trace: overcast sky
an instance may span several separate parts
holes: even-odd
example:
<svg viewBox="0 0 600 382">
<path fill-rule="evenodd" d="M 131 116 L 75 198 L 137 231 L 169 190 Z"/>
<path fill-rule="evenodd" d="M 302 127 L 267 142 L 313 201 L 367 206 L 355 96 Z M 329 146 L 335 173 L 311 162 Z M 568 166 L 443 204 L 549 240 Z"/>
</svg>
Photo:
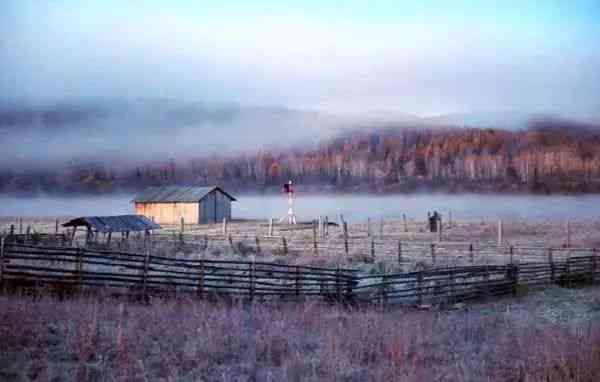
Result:
<svg viewBox="0 0 600 382">
<path fill-rule="evenodd" d="M 238 103 L 248 105 L 273 105 L 340 112 L 364 112 L 383 110 L 426 116 L 482 110 L 512 110 L 555 113 L 576 118 L 600 118 L 600 0 L 489 1 L 297 1 L 292 5 L 282 0 L 262 1 L 162 1 L 0 0 L 0 101 L 54 102 L 98 98 L 165 98 Z"/>
</svg>

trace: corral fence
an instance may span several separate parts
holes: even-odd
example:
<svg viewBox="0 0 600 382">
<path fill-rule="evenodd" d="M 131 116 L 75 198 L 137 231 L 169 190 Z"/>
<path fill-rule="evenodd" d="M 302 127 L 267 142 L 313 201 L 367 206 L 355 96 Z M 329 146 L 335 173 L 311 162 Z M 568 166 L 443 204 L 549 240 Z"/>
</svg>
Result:
<svg viewBox="0 0 600 382">
<path fill-rule="evenodd" d="M 365 274 L 353 269 L 289 265 L 252 261 L 185 259 L 153 255 L 149 252 L 139 253 L 94 250 L 74 247 L 56 247 L 2 242 L 0 246 L 0 281 L 3 289 L 49 285 L 68 292 L 97 287 L 117 288 L 133 294 L 154 295 L 182 293 L 193 294 L 200 298 L 215 296 L 236 296 L 253 300 L 280 299 L 289 300 L 311 297 L 330 301 L 409 305 L 444 304 L 518 293 L 520 287 L 533 288 L 556 284 L 564 286 L 595 283 L 598 277 L 598 257 L 596 251 L 590 256 L 578 256 L 556 259 L 550 254 L 546 262 L 427 269 L 408 273 L 393 273 Z"/>
</svg>

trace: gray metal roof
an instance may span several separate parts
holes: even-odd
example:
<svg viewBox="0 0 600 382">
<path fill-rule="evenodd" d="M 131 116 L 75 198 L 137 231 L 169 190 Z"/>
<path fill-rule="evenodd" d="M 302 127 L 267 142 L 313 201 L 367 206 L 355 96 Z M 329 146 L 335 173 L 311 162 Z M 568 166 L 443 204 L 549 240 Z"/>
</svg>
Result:
<svg viewBox="0 0 600 382">
<path fill-rule="evenodd" d="M 188 187 L 178 186 L 166 186 L 164 187 L 151 187 L 144 190 L 134 198 L 134 202 L 142 203 L 163 202 L 197 202 L 215 190 L 218 190 L 228 197 L 233 201 L 237 200 L 218 186 L 204 187 L 186 186 Z"/>
<path fill-rule="evenodd" d="M 81 217 L 73 219 L 61 225 L 67 227 L 86 226 L 98 231 L 99 232 L 112 232 L 143 231 L 162 228 L 159 225 L 146 217 L 141 215 L 118 215 L 116 216 L 97 216 Z"/>
</svg>

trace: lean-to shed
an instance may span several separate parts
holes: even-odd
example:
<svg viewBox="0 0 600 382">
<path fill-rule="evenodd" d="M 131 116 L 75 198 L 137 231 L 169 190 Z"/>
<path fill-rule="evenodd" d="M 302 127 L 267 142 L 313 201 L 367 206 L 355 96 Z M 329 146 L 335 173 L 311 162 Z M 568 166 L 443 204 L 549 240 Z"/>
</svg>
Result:
<svg viewBox="0 0 600 382">
<path fill-rule="evenodd" d="M 137 195 L 134 200 L 136 214 L 144 215 L 161 224 L 178 224 L 184 218 L 185 223 L 203 224 L 220 222 L 224 218 L 231 220 L 231 202 L 237 200 L 218 186 L 206 187 L 194 187 L 168 186 L 166 187 L 149 187 Z"/>
</svg>

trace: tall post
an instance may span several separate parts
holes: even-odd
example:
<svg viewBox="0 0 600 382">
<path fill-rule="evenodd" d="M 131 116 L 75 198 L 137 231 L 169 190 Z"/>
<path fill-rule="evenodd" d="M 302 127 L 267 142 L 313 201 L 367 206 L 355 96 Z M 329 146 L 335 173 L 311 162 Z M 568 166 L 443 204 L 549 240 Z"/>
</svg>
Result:
<svg viewBox="0 0 600 382">
<path fill-rule="evenodd" d="M 442 234 L 443 228 L 441 215 L 438 219 L 437 229 L 438 237 L 438 242 L 441 242 L 442 240 Z"/>
<path fill-rule="evenodd" d="M 597 267 L 597 250 L 598 249 L 594 248 L 592 250 L 592 265 L 591 274 L 591 284 L 595 284 L 595 280 Z"/>
<path fill-rule="evenodd" d="M 344 223 L 345 223 L 343 214 L 341 214 L 339 215 L 340 221 L 340 227 L 342 230 L 343 232 L 344 228 Z"/>
<path fill-rule="evenodd" d="M 282 244 L 283 250 L 284 255 L 287 255 L 288 251 L 288 249 L 287 242 L 285 236 L 281 236 L 282 240 Z"/>
<path fill-rule="evenodd" d="M 55 235 L 58 235 L 59 227 L 59 221 L 57 218 L 55 221 Z"/>
<path fill-rule="evenodd" d="M 0 235 L 0 292 L 1 294 L 3 288 L 4 274 L 4 266 L 5 246 L 5 239 L 3 235 Z"/>
<path fill-rule="evenodd" d="M 23 220 L 20 216 L 18 219 L 19 231 L 20 236 L 22 233 L 23 235 Z"/>
<path fill-rule="evenodd" d="M 255 236 L 256 250 L 256 251 L 258 254 L 262 253 L 261 247 L 260 244 L 259 237 L 257 236 Z"/>
<path fill-rule="evenodd" d="M 569 220 L 567 220 L 566 225 L 567 242 L 566 244 L 567 248 L 570 248 L 571 246 L 571 221 Z"/>
<path fill-rule="evenodd" d="M 470 244 L 469 245 L 469 251 L 470 263 L 473 264 L 474 264 L 474 248 L 472 243 Z"/>
<path fill-rule="evenodd" d="M 199 273 L 199 274 L 198 291 L 197 289 L 198 295 L 198 296 L 201 300 L 204 296 L 204 256 L 203 254 L 200 260 Z"/>
<path fill-rule="evenodd" d="M 550 268 L 550 273 L 551 275 L 550 280 L 553 285 L 555 281 L 555 265 L 553 255 L 553 250 L 554 249 L 550 248 L 548 250 L 548 260 Z"/>
<path fill-rule="evenodd" d="M 249 265 L 249 287 L 250 291 L 249 292 L 250 297 L 249 295 L 251 302 L 254 298 L 255 290 L 254 273 L 255 275 L 255 264 L 254 257 L 252 257 L 252 259 Z"/>
<path fill-rule="evenodd" d="M 313 220 L 313 240 L 314 254 L 316 255 L 318 254 L 317 243 L 317 221 L 315 220 Z"/>
<path fill-rule="evenodd" d="M 344 239 L 345 253 L 347 257 L 349 255 L 348 236 L 347 223 L 345 222 L 343 222 Z"/>
<path fill-rule="evenodd" d="M 369 217 L 367 220 L 367 237 L 370 237 L 371 235 L 371 220 Z"/>
<path fill-rule="evenodd" d="M 268 232 L 268 236 L 273 236 L 273 218 L 270 218 L 269 221 Z"/>
<path fill-rule="evenodd" d="M 510 264 L 513 264 L 514 262 L 514 247 L 511 245 L 509 249 L 510 259 Z"/>
<path fill-rule="evenodd" d="M 222 224 L 222 234 L 225 235 L 227 234 L 227 218 L 225 217 L 223 217 Z"/>
<path fill-rule="evenodd" d="M 435 245 L 433 242 L 430 247 L 432 262 L 432 264 L 436 265 L 436 256 Z"/>
<path fill-rule="evenodd" d="M 404 232 L 408 232 L 407 220 L 406 217 L 405 213 L 403 213 L 402 216 L 404 228 Z"/>
<path fill-rule="evenodd" d="M 379 237 L 382 238 L 383 236 L 384 225 L 384 221 L 382 217 L 380 221 L 379 232 Z"/>
<path fill-rule="evenodd" d="M 401 240 L 398 240 L 398 248 L 397 246 L 398 251 L 397 253 L 398 259 L 398 263 L 401 267 L 402 263 L 402 244 Z"/>
<path fill-rule="evenodd" d="M 14 224 L 11 224 L 10 227 L 10 237 L 12 241 L 12 237 L 13 237 L 15 232 L 15 228 Z"/>
<path fill-rule="evenodd" d="M 448 213 L 448 221 L 449 219 L 448 224 L 449 222 L 448 228 L 451 229 L 452 227 L 452 213 L 450 210 Z"/>
<path fill-rule="evenodd" d="M 503 224 L 502 220 L 499 220 L 498 223 L 498 246 L 501 246 L 503 243 Z"/>
<path fill-rule="evenodd" d="M 295 294 L 297 299 L 301 298 L 300 297 L 301 287 L 301 283 L 300 270 L 299 266 L 296 266 L 295 273 Z"/>
<path fill-rule="evenodd" d="M 183 215 L 180 220 L 180 233 L 183 234 L 184 232 L 184 225 L 185 223 Z"/>
<path fill-rule="evenodd" d="M 371 257 L 373 264 L 375 261 L 375 245 L 373 237 L 371 240 Z"/>
<path fill-rule="evenodd" d="M 146 291 L 147 277 L 150 259 L 150 255 L 151 251 L 149 247 L 146 251 L 146 256 L 144 260 L 144 265 L 142 281 L 142 292 L 144 299 L 146 296 Z"/>
<path fill-rule="evenodd" d="M 325 218 L 324 235 L 326 237 L 328 236 L 328 232 L 329 226 L 328 216 L 326 214 Z"/>
</svg>

